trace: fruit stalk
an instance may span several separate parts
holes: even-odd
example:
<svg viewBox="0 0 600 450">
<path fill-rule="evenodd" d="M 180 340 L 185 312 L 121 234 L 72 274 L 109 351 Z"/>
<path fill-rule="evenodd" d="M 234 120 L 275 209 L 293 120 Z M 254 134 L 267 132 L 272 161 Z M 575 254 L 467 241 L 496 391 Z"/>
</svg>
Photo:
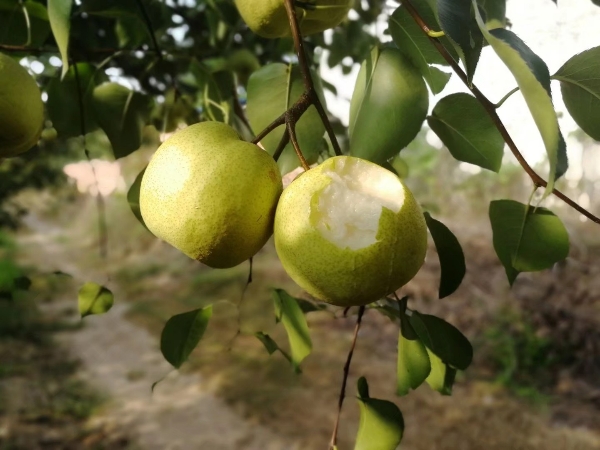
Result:
<svg viewBox="0 0 600 450">
<path fill-rule="evenodd" d="M 332 436 L 329 447 L 329 450 L 334 450 L 337 446 L 337 438 L 341 413 L 345 397 L 346 387 L 351 363 L 356 345 L 359 332 L 365 310 L 365 306 L 361 306 L 359 309 L 352 342 L 343 371 L 344 373 L 338 403 L 338 408 L 337 415 Z"/>
<path fill-rule="evenodd" d="M 497 106 L 492 102 L 473 84 L 469 83 L 467 75 L 463 70 L 458 63 L 450 54 L 437 37 L 431 35 L 431 30 L 409 0 L 403 0 L 402 4 L 417 24 L 428 37 L 438 51 L 448 63 L 463 82 L 481 104 L 504 139 L 509 148 L 519 163 L 531 179 L 536 187 L 546 187 L 547 183 L 542 177 L 537 174 L 527 162 L 518 148 L 496 111 Z M 557 189 L 553 189 L 552 193 L 563 201 L 568 205 L 595 223 L 600 224 L 600 217 L 596 216 L 584 208 Z"/>
</svg>

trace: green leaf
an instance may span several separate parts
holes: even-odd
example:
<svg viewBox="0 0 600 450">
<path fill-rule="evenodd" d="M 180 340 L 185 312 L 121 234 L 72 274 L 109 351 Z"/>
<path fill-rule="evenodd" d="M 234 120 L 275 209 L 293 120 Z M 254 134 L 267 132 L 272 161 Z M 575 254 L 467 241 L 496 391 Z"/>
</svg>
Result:
<svg viewBox="0 0 600 450">
<path fill-rule="evenodd" d="M 358 390 L 361 395 L 358 399 L 360 410 L 360 422 L 354 450 L 395 450 L 400 444 L 403 436 L 404 428 L 404 422 L 402 414 L 400 410 L 394 403 L 383 400 L 375 399 L 368 397 L 368 386 L 365 378 L 361 377 L 358 382 Z"/>
<path fill-rule="evenodd" d="M 291 358 L 288 353 L 279 346 L 269 335 L 262 332 L 256 332 L 255 337 L 262 343 L 270 356 L 278 350 L 289 362 L 291 362 Z"/>
<path fill-rule="evenodd" d="M 418 336 L 427 348 L 437 355 L 444 362 L 457 369 L 464 370 L 471 364 L 473 356 L 473 348 L 468 340 L 457 328 L 445 321 L 435 316 L 422 314 L 414 310 L 409 317 L 409 321 Z"/>
<path fill-rule="evenodd" d="M 254 72 L 250 77 L 247 90 L 247 115 L 254 133 L 258 134 L 296 102 L 304 91 L 302 76 L 298 67 L 277 63 L 265 66 Z M 317 160 L 325 128 L 315 108 L 311 106 L 298 122 L 296 131 L 300 147 L 308 163 L 313 165 Z M 285 174 L 295 169 L 300 164 L 291 144 L 288 144 L 278 161 L 281 173 Z M 284 133 L 284 127 L 280 126 L 261 141 L 266 150 L 273 155 Z M 324 103 L 324 98 L 319 77 L 313 74 L 319 95 Z"/>
<path fill-rule="evenodd" d="M 428 118 L 428 123 L 430 127 L 437 135 L 457 160 L 477 165 L 483 168 L 498 172 L 501 167 L 505 142 L 502 136 L 483 107 L 475 97 L 465 93 L 455 93 L 441 99 L 437 104 Z"/>
<path fill-rule="evenodd" d="M 485 10 L 486 16 L 486 25 L 487 29 L 502 28 L 506 27 L 506 0 L 477 0 L 480 6 Z"/>
<path fill-rule="evenodd" d="M 145 167 L 137 176 L 134 182 L 131 186 L 127 194 L 127 199 L 131 210 L 140 223 L 147 229 L 147 227 L 141 214 L 140 204 L 139 199 L 142 180 L 146 169 Z"/>
<path fill-rule="evenodd" d="M 63 139 L 81 135 L 81 114 L 74 67 L 70 67 L 66 75 L 62 79 L 55 77 L 50 80 L 47 90 L 48 97 L 47 104 L 47 110 L 52 123 L 58 134 Z M 77 70 L 79 75 L 81 92 L 83 104 L 85 129 L 87 133 L 93 132 L 98 126 L 94 113 L 93 104 L 93 92 L 95 87 L 101 83 L 108 80 L 107 76 L 101 71 L 96 69 L 93 65 L 86 63 L 77 63 Z"/>
<path fill-rule="evenodd" d="M 118 19 L 125 18 L 136 18 L 143 19 L 141 13 L 138 1 L 106 0 L 86 0 L 81 2 L 81 11 L 95 16 Z M 172 11 L 165 2 L 153 0 L 140 0 L 147 13 L 154 30 L 157 31 L 173 23 L 171 17 Z M 140 26 L 150 39 L 149 33 L 144 21 L 140 20 Z"/>
<path fill-rule="evenodd" d="M 213 312 L 212 305 L 203 308 L 172 316 L 166 323 L 161 335 L 161 351 L 165 359 L 176 368 L 180 368 L 183 363 L 187 361 L 191 353 L 196 347 L 203 336 L 205 332 Z"/>
<path fill-rule="evenodd" d="M 475 18 L 472 12 L 473 4 L 476 9 L 478 7 L 469 0 L 437 0 L 437 9 L 438 19 L 442 29 L 452 40 L 456 44 L 456 48 L 459 55 L 465 66 L 469 83 L 472 81 L 480 56 L 484 40 L 481 32 L 478 28 Z"/>
<path fill-rule="evenodd" d="M 44 5 L 31 0 L 28 0 L 21 4 L 17 1 L 8 1 L 4 0 L 0 2 L 0 43 L 6 45 L 28 45 L 34 47 L 41 46 L 46 40 L 50 32 L 50 25 L 47 11 Z M 30 28 L 28 28 L 27 21 L 28 16 Z M 27 16 L 26 18 L 24 8 L 26 10 Z"/>
<path fill-rule="evenodd" d="M 263 344 L 269 354 L 270 355 L 271 355 L 280 349 L 277 343 L 268 335 L 262 332 L 256 332 L 255 335 Z"/>
<path fill-rule="evenodd" d="M 147 27 L 141 17 L 123 15 L 117 19 L 115 29 L 116 34 L 118 38 L 120 47 L 137 47 L 149 41 L 149 36 Z"/>
<path fill-rule="evenodd" d="M 427 36 L 406 10 L 405 6 L 399 6 L 390 17 L 389 28 L 394 42 L 402 53 L 407 56 L 410 60 L 421 72 L 434 94 L 441 92 L 446 85 L 450 78 L 451 74 L 442 71 L 430 64 L 447 65 L 447 61 L 440 54 Z M 411 2 L 431 29 L 440 29 L 434 14 L 425 0 L 418 0 Z M 445 39 L 447 48 L 453 48 L 447 38 L 442 38 L 442 43 Z"/>
<path fill-rule="evenodd" d="M 112 292 L 103 286 L 92 282 L 88 282 L 81 287 L 78 294 L 78 306 L 81 317 L 83 318 L 89 315 L 103 314 L 110 310 L 114 303 L 114 297 Z"/>
<path fill-rule="evenodd" d="M 544 197 L 552 192 L 556 178 L 566 172 L 566 146 L 560 133 L 557 116 L 552 102 L 549 71 L 544 61 L 538 56 L 517 36 L 513 32 L 502 29 L 487 30 L 479 13 L 477 11 L 477 22 L 485 38 L 516 79 L 517 83 L 543 139 L 550 165 L 548 184 Z"/>
<path fill-rule="evenodd" d="M 295 371 L 299 373 L 301 362 L 312 352 L 312 343 L 308 326 L 304 315 L 295 298 L 291 296 L 285 291 L 281 289 L 275 289 L 273 292 L 273 297 L 276 319 L 278 322 L 282 322 L 287 333 L 291 351 L 291 361 Z"/>
<path fill-rule="evenodd" d="M 110 82 L 102 84 L 93 90 L 93 106 L 96 119 L 100 126 L 106 134 L 112 146 L 115 158 L 125 157 L 141 146 L 142 131 L 149 118 L 152 102 L 150 97 L 131 90 L 119 84 Z"/>
<path fill-rule="evenodd" d="M 194 59 L 190 65 L 190 71 L 195 77 L 198 89 L 198 102 L 201 107 L 206 120 L 216 121 L 230 123 L 233 108 L 232 105 L 232 93 L 234 88 L 233 73 L 228 71 L 222 71 L 212 72 L 203 64 Z"/>
<path fill-rule="evenodd" d="M 311 312 L 327 310 L 327 305 L 322 303 L 317 303 L 303 299 L 299 298 L 295 298 L 296 301 L 304 314 Z"/>
<path fill-rule="evenodd" d="M 431 371 L 426 380 L 427 384 L 434 390 L 444 395 L 451 395 L 454 382 L 457 370 L 446 364 L 434 353 L 431 350 L 427 349 L 431 364 Z"/>
<path fill-rule="evenodd" d="M 441 268 L 441 277 L 439 291 L 439 299 L 447 297 L 456 291 L 460 285 L 466 272 L 466 268 L 464 254 L 461 245 L 455 236 L 443 223 L 432 218 L 428 212 L 424 214 L 427 225 L 436 246 Z"/>
<path fill-rule="evenodd" d="M 69 66 L 68 50 L 69 44 L 70 22 L 71 9 L 74 0 L 48 0 L 47 3 L 49 20 L 54 37 L 60 52 L 63 66 L 62 67 L 62 77 L 66 76 Z"/>
<path fill-rule="evenodd" d="M 557 71 L 553 78 L 560 81 L 563 99 L 569 112 L 578 125 L 590 136 L 594 139 L 600 141 L 600 47 L 595 47 L 572 57 Z"/>
<path fill-rule="evenodd" d="M 415 389 L 421 385 L 429 375 L 431 368 L 428 354 L 425 346 L 418 338 L 412 339 L 406 338 L 404 334 L 416 334 L 408 321 L 403 321 L 398 343 L 397 376 L 397 395 L 402 396 L 408 394 L 411 389 Z M 406 328 L 410 326 L 411 330 L 407 333 Z"/>
<path fill-rule="evenodd" d="M 382 165 L 391 158 L 395 156 L 413 140 L 421 129 L 427 114 L 429 102 L 429 92 L 420 71 L 397 48 L 387 47 L 380 49 L 375 47 L 361 66 L 351 100 L 349 128 L 350 142 L 350 154 Z"/>
<path fill-rule="evenodd" d="M 492 227 L 494 248 L 505 269 L 509 281 L 512 285 L 519 273 L 544 270 L 551 267 L 568 256 L 569 248 L 569 237 L 567 231 L 559 218 L 547 209 L 540 207 L 536 208 L 511 200 L 499 200 L 491 202 L 489 213 Z"/>
</svg>

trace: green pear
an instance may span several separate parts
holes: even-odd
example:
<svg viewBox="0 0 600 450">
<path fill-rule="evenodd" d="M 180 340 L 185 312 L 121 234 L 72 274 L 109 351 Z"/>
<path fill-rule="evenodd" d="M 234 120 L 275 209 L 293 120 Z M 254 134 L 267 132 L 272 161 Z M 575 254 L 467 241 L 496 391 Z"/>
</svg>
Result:
<svg viewBox="0 0 600 450">
<path fill-rule="evenodd" d="M 190 257 L 215 268 L 225 268 L 232 267 L 248 259 L 258 252 L 272 234 L 274 216 L 277 202 L 282 191 L 282 181 L 277 165 L 270 155 L 255 145 L 241 140 L 235 130 L 228 125 L 217 122 L 202 122 L 188 127 L 174 134 L 162 144 L 152 158 L 143 176 L 140 191 L 140 204 L 141 214 L 146 225 L 153 234 L 172 245 Z"/>
<path fill-rule="evenodd" d="M 325 302 L 344 307 L 368 304 L 394 292 L 413 278 L 423 264 L 427 247 L 427 228 L 421 209 L 412 194 L 395 174 L 377 165 L 362 159 L 348 156 L 338 156 L 327 160 L 322 164 L 302 174 L 285 189 L 278 204 L 275 220 L 274 233 L 276 250 L 285 270 L 296 283 L 314 297 Z"/>
<path fill-rule="evenodd" d="M 250 29 L 260 36 L 273 39 L 290 36 L 291 32 L 284 0 L 234 0 L 240 14 Z M 337 26 L 344 20 L 355 0 L 305 0 L 306 7 L 295 6 L 302 33 L 306 35 L 318 33 Z"/>
<path fill-rule="evenodd" d="M 22 153 L 30 149 L 38 142 L 43 128 L 44 116 L 44 108 L 39 87 L 33 77 L 16 61 L 7 55 L 0 53 L 0 157 L 11 157 Z"/>
<path fill-rule="evenodd" d="M 361 66 L 351 102 L 349 127 L 350 141 L 350 154 L 380 164 L 395 156 L 414 139 L 422 127 L 428 111 L 429 95 L 424 79 L 418 70 L 397 48 L 375 48 Z"/>
</svg>

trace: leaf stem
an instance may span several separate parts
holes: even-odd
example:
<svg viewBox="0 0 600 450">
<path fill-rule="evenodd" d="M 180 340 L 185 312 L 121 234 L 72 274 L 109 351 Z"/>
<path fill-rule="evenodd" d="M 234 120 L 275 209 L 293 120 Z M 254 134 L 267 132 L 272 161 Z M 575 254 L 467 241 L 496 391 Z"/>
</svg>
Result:
<svg viewBox="0 0 600 450">
<path fill-rule="evenodd" d="M 457 62 L 438 39 L 430 36 L 431 30 L 409 0 L 402 0 L 402 4 L 414 20 L 428 37 L 438 51 L 481 104 L 490 117 L 511 151 L 519 163 L 531 179 L 536 187 L 547 187 L 547 182 L 532 169 L 525 159 L 510 135 L 497 113 L 495 104 L 490 101 L 475 85 L 470 83 L 466 74 Z M 552 193 L 568 205 L 595 223 L 600 224 L 600 217 L 596 216 L 584 208 L 557 189 L 553 189 Z"/>
<path fill-rule="evenodd" d="M 338 409 L 332 437 L 329 446 L 329 450 L 335 450 L 337 447 L 337 438 L 339 427 L 341 413 L 346 394 L 347 379 L 348 381 L 350 367 L 357 341 L 359 331 L 361 326 L 362 320 L 365 310 L 365 306 L 361 306 L 359 309 L 352 342 L 343 371 L 344 372 L 342 382 L 338 403 Z"/>
<path fill-rule="evenodd" d="M 520 90 L 521 89 L 517 86 L 505 95 L 499 102 L 494 105 L 496 109 L 500 108 L 512 95 Z"/>
</svg>

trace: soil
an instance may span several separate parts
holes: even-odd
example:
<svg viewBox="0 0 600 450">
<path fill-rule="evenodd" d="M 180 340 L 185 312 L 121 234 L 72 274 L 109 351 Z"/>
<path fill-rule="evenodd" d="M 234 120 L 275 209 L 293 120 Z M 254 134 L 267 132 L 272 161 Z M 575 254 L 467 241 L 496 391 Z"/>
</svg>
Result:
<svg viewBox="0 0 600 450">
<path fill-rule="evenodd" d="M 332 424 L 342 367 L 352 330 L 354 318 L 332 320 L 330 315 L 318 313 L 308 317 L 317 351 L 304 363 L 304 375 L 293 379 L 282 358 L 268 357 L 252 337 L 240 336 L 232 352 L 218 358 L 204 357 L 209 363 L 230 358 L 218 373 L 193 360 L 187 371 L 175 372 L 163 359 L 158 348 L 160 327 L 163 319 L 147 319 L 165 306 L 161 298 L 151 293 L 167 282 L 169 289 L 188 280 L 161 270 L 138 275 L 127 285 L 115 276 L 119 268 L 112 267 L 109 275 L 83 259 L 94 249 L 94 242 L 76 242 L 82 235 L 65 237 L 64 228 L 32 214 L 26 221 L 30 231 L 19 238 L 23 260 L 46 272 L 58 270 L 71 274 L 77 282 L 106 280 L 117 294 L 118 302 L 108 314 L 86 318 L 81 329 L 55 334 L 60 348 L 79 363 L 76 375 L 109 398 L 102 408 L 77 430 L 99 430 L 99 443 L 126 442 L 130 449 L 265 449 L 282 450 L 326 448 Z M 551 398 L 541 409 L 515 397 L 509 390 L 494 383 L 484 360 L 476 361 L 472 371 L 459 378 L 453 397 L 444 397 L 424 387 L 399 400 L 407 425 L 403 450 L 476 450 L 485 443 L 486 450 L 600 450 L 600 435 L 596 344 L 585 336 L 596 336 L 599 324 L 596 293 L 598 260 L 591 251 L 588 255 L 574 254 L 560 279 L 575 282 L 575 288 L 556 284 L 556 273 L 522 277 L 514 289 L 513 306 L 528 313 L 538 333 L 567 340 L 567 351 L 578 349 L 576 365 L 561 361 L 562 370 L 538 388 Z M 469 267 L 466 281 L 454 297 L 441 303 L 436 298 L 438 268 L 433 257 L 422 272 L 402 293 L 412 295 L 411 307 L 442 316 L 462 330 L 477 344 L 482 338 L 482 328 L 498 315 L 510 294 L 502 270 L 489 247 L 489 237 L 473 234 L 463 241 Z M 396 327 L 385 318 L 371 311 L 366 315 L 349 384 L 350 397 L 358 375 L 366 375 L 373 387 L 372 394 L 384 398 L 393 397 Z M 132 261 L 159 260 L 166 266 L 175 264 L 161 248 L 158 258 L 154 248 L 132 248 L 129 243 L 118 250 L 131 267 Z M 348 398 L 342 418 L 340 449 L 352 448 L 358 413 L 352 398 Z M 74 294 L 70 291 L 43 306 L 45 313 L 74 321 Z M 267 249 L 263 266 L 272 280 L 285 282 L 285 275 Z M 68 442 L 68 435 L 58 429 L 56 439 Z M 218 285 L 211 293 L 219 299 L 223 294 Z M 80 219 L 91 209 L 84 209 L 73 218 Z M 165 376 L 151 394 L 151 384 Z M 89 443 L 76 448 L 103 448 Z M 556 325 L 556 314 L 568 317 Z M 579 298 L 574 309 L 568 298 Z M 553 301 L 567 294 L 566 300 Z M 143 303 L 145 295 L 153 300 Z M 255 278 L 261 278 L 260 266 Z"/>
</svg>

